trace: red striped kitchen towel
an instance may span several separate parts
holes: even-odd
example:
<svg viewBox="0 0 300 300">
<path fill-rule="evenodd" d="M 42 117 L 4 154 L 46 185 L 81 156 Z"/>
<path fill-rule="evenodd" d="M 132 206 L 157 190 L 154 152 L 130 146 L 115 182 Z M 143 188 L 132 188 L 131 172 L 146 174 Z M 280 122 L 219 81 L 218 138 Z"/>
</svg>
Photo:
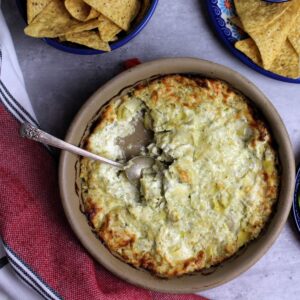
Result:
<svg viewBox="0 0 300 300">
<path fill-rule="evenodd" d="M 1 203 L 0 218 L 0 231 L 10 263 L 21 278 L 46 299 L 70 299 L 74 300 L 93 299 L 115 299 L 119 300 L 138 299 L 205 299 L 195 295 L 171 295 L 152 292 L 136 287 L 117 278 L 92 259 L 79 242 L 71 230 L 63 211 L 59 196 L 56 163 L 45 147 L 37 143 L 20 138 L 18 134 L 19 124 L 5 108 L 0 103 L 0 124 L 1 128 L 0 143 L 0 199 Z"/>
</svg>

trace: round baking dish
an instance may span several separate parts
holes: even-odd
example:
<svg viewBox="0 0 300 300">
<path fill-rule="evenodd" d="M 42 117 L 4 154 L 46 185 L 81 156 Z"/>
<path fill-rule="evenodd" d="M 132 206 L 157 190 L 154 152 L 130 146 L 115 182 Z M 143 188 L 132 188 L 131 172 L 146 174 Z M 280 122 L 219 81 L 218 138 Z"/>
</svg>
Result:
<svg viewBox="0 0 300 300">
<path fill-rule="evenodd" d="M 181 277 L 166 280 L 155 277 L 145 271 L 136 269 L 121 261 L 110 253 L 92 231 L 88 224 L 86 216 L 81 212 L 80 207 L 81 200 L 77 182 L 78 157 L 64 151 L 61 154 L 59 173 L 60 190 L 64 209 L 71 226 L 81 242 L 96 260 L 113 273 L 127 281 L 142 287 L 163 292 L 182 293 L 193 293 L 218 286 L 236 277 L 250 267 L 262 257 L 275 241 L 287 219 L 291 207 L 293 195 L 295 167 L 293 152 L 286 128 L 274 107 L 258 88 L 245 78 L 236 72 L 224 66 L 194 58 L 167 58 L 143 64 L 122 73 L 107 83 L 95 92 L 80 110 L 69 128 L 66 138 L 68 142 L 79 145 L 87 126 L 102 106 L 110 99 L 119 94 L 121 90 L 142 80 L 148 79 L 156 75 L 180 73 L 197 74 L 205 77 L 216 78 L 224 80 L 248 97 L 265 118 L 269 125 L 277 145 L 282 166 L 281 175 L 281 188 L 278 202 L 272 219 L 261 235 L 231 258 L 208 272 L 199 272 Z"/>
</svg>

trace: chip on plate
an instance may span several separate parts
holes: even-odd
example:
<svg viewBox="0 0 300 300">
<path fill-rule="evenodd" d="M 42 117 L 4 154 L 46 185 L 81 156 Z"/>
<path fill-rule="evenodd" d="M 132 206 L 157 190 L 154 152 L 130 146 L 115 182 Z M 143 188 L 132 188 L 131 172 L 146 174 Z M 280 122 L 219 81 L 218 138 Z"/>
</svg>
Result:
<svg viewBox="0 0 300 300">
<path fill-rule="evenodd" d="M 57 37 L 66 33 L 70 28 L 72 26 L 79 24 L 79 21 L 75 20 L 68 12 L 65 7 L 63 1 L 59 0 L 52 0 L 34 19 L 24 30 L 27 35 L 34 37 L 45 37 L 52 38 Z"/>
<path fill-rule="evenodd" d="M 92 7 L 88 16 L 85 21 L 96 18 L 100 16 L 100 13 L 93 8 Z"/>
<path fill-rule="evenodd" d="M 108 43 L 101 40 L 99 33 L 94 31 L 82 31 L 84 32 L 67 34 L 66 33 L 65 38 L 66 40 L 71 42 L 80 44 L 95 49 L 105 51 L 110 51 L 110 47 Z"/>
<path fill-rule="evenodd" d="M 83 0 L 88 4 L 96 10 L 108 18 L 124 30 L 129 30 L 131 22 L 137 14 L 140 8 L 140 4 L 139 0 L 116 0 L 112 1 L 108 0 Z"/>
<path fill-rule="evenodd" d="M 81 22 L 77 24 L 71 26 L 66 30 L 65 34 L 70 33 L 77 33 L 94 29 L 98 28 L 99 22 L 99 20 L 98 19 L 94 19 L 85 22 Z"/>
<path fill-rule="evenodd" d="M 88 5 L 82 0 L 64 0 L 65 6 L 69 13 L 76 19 L 80 21 L 85 21 L 88 17 L 90 13 L 91 9 L 92 8 Z"/>
<path fill-rule="evenodd" d="M 281 51 L 281 49 L 289 34 L 296 19 L 297 15 L 300 10 L 299 1 L 291 1 L 290 6 L 286 9 L 284 13 L 273 22 L 254 31 L 249 32 L 245 26 L 245 23 L 241 20 L 245 29 L 255 42 L 260 52 L 262 59 L 263 67 L 268 70 L 271 66 L 274 60 L 278 55 Z"/>
<path fill-rule="evenodd" d="M 284 43 L 279 54 L 275 59 L 272 64 L 269 70 L 279 75 L 288 77 L 293 78 L 298 78 L 300 75 L 300 71 L 299 56 L 298 54 L 288 39 Z M 260 53 L 255 43 L 251 38 L 247 38 L 247 39 L 236 42 L 235 47 L 242 52 L 247 56 L 255 63 L 260 66 L 262 66 L 262 62 L 261 58 Z"/>
<path fill-rule="evenodd" d="M 300 77 L 300 73 L 299 56 L 295 49 L 290 42 L 288 38 L 284 43 L 279 54 L 275 59 L 272 64 L 270 68 L 270 71 L 286 77 L 294 78 L 298 78 Z"/>
<path fill-rule="evenodd" d="M 238 15 L 240 18 L 244 28 L 247 32 L 251 32 L 256 30 L 263 26 L 267 26 L 281 16 L 291 4 L 291 2 L 279 3 L 272 4 L 259 0 L 234 0 L 234 4 Z"/>
<path fill-rule="evenodd" d="M 27 20 L 28 24 L 31 23 L 34 18 L 48 5 L 51 0 L 27 0 Z"/>
<path fill-rule="evenodd" d="M 255 63 L 261 66 L 262 64 L 261 58 L 259 50 L 256 45 L 252 38 L 248 38 L 243 40 L 238 41 L 235 43 L 235 47 L 240 51 L 244 53 L 247 56 Z"/>
<path fill-rule="evenodd" d="M 238 16 L 231 19 L 231 23 L 235 25 L 247 33 L 250 37 L 235 43 L 235 47 L 249 57 L 255 63 L 269 71 L 284 76 L 297 79 L 300 75 L 300 62 L 299 58 L 300 52 L 300 0 L 292 0 L 287 3 L 275 4 L 268 4 L 258 0 L 235 0 L 235 6 L 237 10 Z"/>
<path fill-rule="evenodd" d="M 291 43 L 297 52 L 300 57 L 300 13 L 299 13 L 296 20 L 291 32 L 289 33 L 288 37 Z"/>
<path fill-rule="evenodd" d="M 100 34 L 101 39 L 104 41 L 108 42 L 114 39 L 114 38 L 118 33 L 122 31 L 122 30 L 120 27 L 104 16 L 102 15 L 100 15 L 98 19 L 98 27 Z"/>
</svg>

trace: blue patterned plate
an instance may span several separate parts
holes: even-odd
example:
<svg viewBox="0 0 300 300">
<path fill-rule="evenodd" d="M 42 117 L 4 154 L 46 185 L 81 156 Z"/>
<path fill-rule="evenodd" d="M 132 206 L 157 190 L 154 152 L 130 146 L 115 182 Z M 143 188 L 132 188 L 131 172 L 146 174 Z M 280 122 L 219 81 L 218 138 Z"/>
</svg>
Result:
<svg viewBox="0 0 300 300">
<path fill-rule="evenodd" d="M 297 172 L 296 179 L 294 196 L 293 207 L 293 213 L 297 228 L 300 233 L 300 167 L 299 167 Z"/>
<path fill-rule="evenodd" d="M 281 76 L 274 73 L 266 70 L 256 64 L 250 59 L 245 55 L 234 47 L 235 42 L 242 39 L 246 38 L 247 35 L 243 32 L 236 26 L 231 23 L 230 21 L 233 16 L 236 16 L 236 13 L 233 0 L 207 0 L 207 5 L 209 14 L 216 31 L 221 39 L 233 54 L 237 57 L 244 63 L 253 69 L 262 74 L 271 78 L 276 79 L 282 81 L 293 83 L 300 83 L 300 78 L 296 79 L 292 79 L 287 77 Z"/>
</svg>

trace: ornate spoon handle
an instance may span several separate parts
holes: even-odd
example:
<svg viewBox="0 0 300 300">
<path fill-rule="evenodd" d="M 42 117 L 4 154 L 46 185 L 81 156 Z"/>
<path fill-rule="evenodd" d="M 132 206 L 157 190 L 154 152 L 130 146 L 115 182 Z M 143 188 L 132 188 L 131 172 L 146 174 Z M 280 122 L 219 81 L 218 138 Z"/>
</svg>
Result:
<svg viewBox="0 0 300 300">
<path fill-rule="evenodd" d="M 97 155 L 90 152 L 68 143 L 49 134 L 39 129 L 33 125 L 29 123 L 22 123 L 20 131 L 21 136 L 29 139 L 49 145 L 53 146 L 57 148 L 71 152 L 75 154 L 106 163 L 112 165 L 121 169 L 124 169 L 124 165 L 120 163 L 111 160 Z"/>
</svg>

